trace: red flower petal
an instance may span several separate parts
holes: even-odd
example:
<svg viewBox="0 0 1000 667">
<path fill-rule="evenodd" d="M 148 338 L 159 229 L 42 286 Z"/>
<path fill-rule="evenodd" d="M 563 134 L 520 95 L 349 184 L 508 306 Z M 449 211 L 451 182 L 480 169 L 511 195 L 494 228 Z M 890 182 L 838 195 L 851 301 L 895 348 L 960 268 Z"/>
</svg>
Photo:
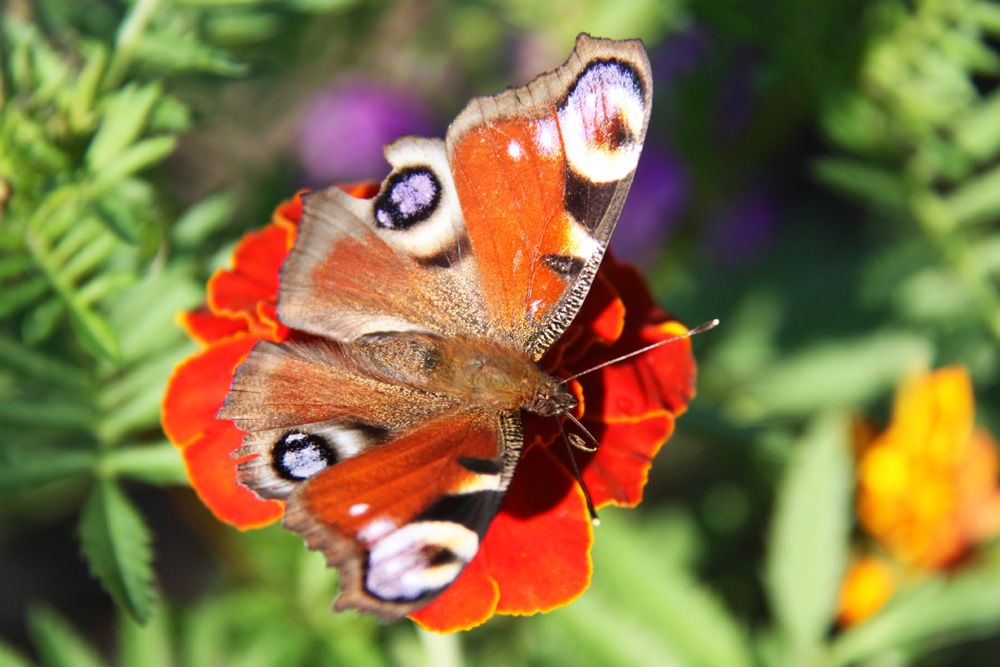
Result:
<svg viewBox="0 0 1000 667">
<path fill-rule="evenodd" d="M 197 310 L 179 314 L 177 319 L 179 323 L 193 340 L 203 344 L 207 344 L 224 339 L 247 330 L 248 324 L 246 318 L 234 318 L 212 313 L 206 304 Z"/>
<path fill-rule="evenodd" d="M 284 225 L 272 224 L 260 230 L 248 233 L 240 242 L 234 250 L 233 270 L 219 269 L 208 282 L 208 304 L 212 311 L 219 314 L 249 317 L 251 322 L 256 319 L 258 303 L 262 301 L 272 303 L 276 302 L 279 282 L 279 270 L 294 241 L 294 233 Z"/>
<path fill-rule="evenodd" d="M 590 408 L 583 418 L 584 425 L 596 435 L 601 444 L 596 454 L 576 455 L 592 499 L 598 507 L 611 503 L 632 506 L 640 502 L 653 458 L 673 431 L 675 417 L 683 412 L 693 392 L 694 366 L 689 340 L 680 340 L 621 363 L 602 369 L 599 383 L 589 379 L 584 389 Z M 632 350 L 685 332 L 681 325 L 674 323 L 653 329 L 658 332 L 653 341 L 645 337 L 629 346 Z"/>
<path fill-rule="evenodd" d="M 302 217 L 302 202 L 301 198 L 303 194 L 307 194 L 309 190 L 300 190 L 294 197 L 279 204 L 274 213 L 274 221 L 278 223 L 285 223 L 290 225 L 297 226 Z"/>
<path fill-rule="evenodd" d="M 214 419 L 229 391 L 235 369 L 242 363 L 256 342 L 257 338 L 247 335 L 240 335 L 211 345 L 177 365 L 169 381 L 162 405 L 162 426 L 169 439 L 177 446 L 183 448 L 188 442 L 204 432 L 224 422 Z"/>
<path fill-rule="evenodd" d="M 574 362 L 578 362 L 597 344 L 611 345 L 622 335 L 626 312 L 618 292 L 606 278 L 602 269 L 597 274 L 590 290 L 577 316 L 561 337 L 546 354 L 541 361 L 542 366 L 551 374 L 561 370 L 565 372 L 573 372 L 585 370 L 600 362 L 590 359 L 578 368 L 573 366 Z M 606 257 L 605 263 L 611 258 Z"/>
<path fill-rule="evenodd" d="M 409 616 L 426 629 L 438 632 L 450 632 L 473 627 L 486 621 L 493 613 L 528 614 L 548 611 L 568 603 L 584 592 L 589 585 L 591 570 L 589 553 L 593 538 L 592 528 L 584 499 L 574 480 L 544 447 L 534 447 L 526 451 L 505 498 L 502 510 L 492 522 L 478 553 L 472 562 L 454 583 L 435 601 Z M 499 596 L 487 594 L 493 590 L 499 591 Z"/>
<path fill-rule="evenodd" d="M 584 592 L 589 585 L 592 569 L 589 554 L 593 539 L 593 530 L 583 494 L 573 478 L 545 447 L 534 447 L 525 453 L 504 502 L 502 512 L 493 523 L 483 545 L 493 579 L 500 585 L 501 597 L 496 612 L 508 614 L 529 614 L 548 611 L 568 603 Z"/>
<path fill-rule="evenodd" d="M 283 342 L 288 336 L 291 330 L 279 321 L 277 313 L 277 307 L 276 303 L 266 302 L 261 302 L 257 304 L 255 325 L 253 328 L 253 333 L 262 339 L 274 342 Z"/>
<path fill-rule="evenodd" d="M 229 456 L 240 445 L 243 435 L 229 420 L 217 420 L 215 416 L 229 391 L 232 375 L 257 341 L 254 336 L 241 335 L 213 344 L 178 365 L 169 381 L 162 408 L 162 425 L 169 439 L 181 450 L 192 486 L 201 499 L 218 518 L 243 528 L 257 527 L 274 521 L 281 516 L 282 505 L 274 501 L 263 501 L 236 483 L 235 461 Z"/>
<path fill-rule="evenodd" d="M 601 271 L 622 297 L 631 322 L 661 322 L 668 319 L 667 314 L 657 305 L 652 296 L 641 273 L 632 265 L 617 262 L 609 252 L 601 264 Z"/>
<path fill-rule="evenodd" d="M 218 426 L 197 437 L 183 449 L 182 454 L 191 483 L 198 496 L 219 520 L 232 524 L 241 529 L 257 528 L 274 522 L 282 516 L 284 509 L 283 503 L 273 500 L 261 500 L 249 490 L 236 483 L 236 462 L 229 456 L 241 444 L 244 434 L 229 422 L 217 421 Z"/>
<path fill-rule="evenodd" d="M 361 199 L 369 199 L 377 195 L 381 186 L 380 182 L 367 180 L 349 184 L 338 184 L 337 187 L 353 197 Z M 301 218 L 301 208 L 299 216 Z"/>
<path fill-rule="evenodd" d="M 600 438 L 601 445 L 596 453 L 580 455 L 574 451 L 585 484 L 597 508 L 610 504 L 628 506 L 634 506 L 641 502 L 643 491 L 653 459 L 660 448 L 672 433 L 674 420 L 667 412 L 648 416 L 641 421 L 606 425 Z M 561 450 L 559 458 L 564 459 L 567 454 Z"/>
</svg>

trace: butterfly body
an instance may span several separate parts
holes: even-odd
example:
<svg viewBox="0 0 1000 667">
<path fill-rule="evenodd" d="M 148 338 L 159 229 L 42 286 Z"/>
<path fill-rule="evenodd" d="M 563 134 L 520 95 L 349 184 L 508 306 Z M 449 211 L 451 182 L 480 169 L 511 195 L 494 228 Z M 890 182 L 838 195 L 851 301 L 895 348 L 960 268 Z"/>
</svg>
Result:
<svg viewBox="0 0 1000 667">
<path fill-rule="evenodd" d="M 488 339 L 464 338 L 447 339 L 431 334 L 400 332 L 384 332 L 365 335 L 351 344 L 349 355 L 359 370 L 385 382 L 445 396 L 451 401 L 468 409 L 495 410 L 523 409 L 545 415 L 552 415 L 576 406 L 576 399 L 562 385 L 562 381 L 544 373 L 523 351 L 510 346 L 502 346 Z"/>
<path fill-rule="evenodd" d="M 285 524 L 341 571 L 341 594 L 334 606 L 368 611 L 391 621 L 427 604 L 445 589 L 474 557 L 515 473 L 523 445 L 521 411 L 553 416 L 574 409 L 578 401 L 561 379 L 545 373 L 537 362 L 575 317 L 596 273 L 631 180 L 646 131 L 651 103 L 651 74 L 641 42 L 594 39 L 582 34 L 568 62 L 520 88 L 473 100 L 450 126 L 446 141 L 407 136 L 385 147 L 392 170 L 373 199 L 356 199 L 334 187 L 304 197 L 302 222 L 292 251 L 282 267 L 277 315 L 294 332 L 284 344 L 260 342 L 238 371 L 220 416 L 248 433 L 237 453 L 239 481 L 258 495 L 286 502 Z"/>
</svg>

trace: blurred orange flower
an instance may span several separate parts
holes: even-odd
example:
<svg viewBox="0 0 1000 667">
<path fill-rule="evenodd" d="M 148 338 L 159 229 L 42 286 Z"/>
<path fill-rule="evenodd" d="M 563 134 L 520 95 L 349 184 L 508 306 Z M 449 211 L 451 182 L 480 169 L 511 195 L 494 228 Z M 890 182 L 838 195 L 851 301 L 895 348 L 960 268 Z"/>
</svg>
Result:
<svg viewBox="0 0 1000 667">
<path fill-rule="evenodd" d="M 896 590 L 897 578 L 892 566 L 885 560 L 875 556 L 865 555 L 858 558 L 852 565 L 841 588 L 838 606 L 838 625 L 845 626 L 856 624 L 870 617 L 883 607 Z"/>
<path fill-rule="evenodd" d="M 965 558 L 976 544 L 1000 534 L 1000 455 L 994 438 L 974 425 L 974 403 L 971 382 L 965 367 L 952 366 L 907 380 L 898 390 L 891 421 L 887 429 L 863 446 L 859 455 L 857 513 L 864 529 L 903 570 L 919 574 L 949 568 Z M 884 573 L 876 575 L 872 563 L 857 563 L 847 578 L 841 598 L 841 612 L 846 622 L 858 622 L 882 606 L 870 601 L 889 599 L 884 589 L 892 586 Z M 868 610 L 868 615 L 857 613 L 862 609 Z"/>
<path fill-rule="evenodd" d="M 278 207 L 271 225 L 245 236 L 234 251 L 233 268 L 217 272 L 209 281 L 207 303 L 202 309 L 181 315 L 182 325 L 204 347 L 175 368 L 163 401 L 162 423 L 167 436 L 181 451 L 194 490 L 219 519 L 242 528 L 260 527 L 281 518 L 282 503 L 262 500 L 236 482 L 236 463 L 230 456 L 244 437 L 231 421 L 214 418 L 229 390 L 234 372 L 258 340 L 285 341 L 290 331 L 277 319 L 278 270 L 293 244 L 302 211 L 299 197 Z M 530 614 L 566 605 L 588 587 L 591 573 L 590 548 L 593 536 L 588 510 L 563 447 L 548 447 L 559 438 L 555 420 L 525 415 L 525 451 L 503 503 L 475 557 L 453 584 L 429 605 L 410 615 L 425 628 L 437 631 L 451 631 L 479 625 L 495 613 Z M 582 421 L 602 444 L 596 452 L 575 454 L 582 476 L 596 506 L 638 504 L 653 457 L 672 432 L 675 416 L 683 413 L 694 392 L 695 367 L 688 340 L 681 340 L 574 380 L 581 397 Z M 607 256 L 576 319 L 540 362 L 547 372 L 568 376 L 649 344 L 685 333 L 685 327 L 656 306 L 639 272 Z M 342 188 L 355 197 L 370 198 L 377 192 L 377 183 Z"/>
</svg>

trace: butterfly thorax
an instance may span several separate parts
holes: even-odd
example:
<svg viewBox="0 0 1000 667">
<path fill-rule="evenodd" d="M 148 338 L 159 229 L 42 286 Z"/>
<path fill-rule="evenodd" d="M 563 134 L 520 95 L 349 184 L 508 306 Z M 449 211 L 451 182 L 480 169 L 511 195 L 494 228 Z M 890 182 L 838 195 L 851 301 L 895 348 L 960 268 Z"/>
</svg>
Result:
<svg viewBox="0 0 1000 667">
<path fill-rule="evenodd" d="M 481 338 L 443 337 L 435 334 L 411 332 L 380 332 L 363 336 L 350 345 L 350 356 L 360 369 L 386 382 L 452 398 L 462 405 L 491 411 L 522 409 L 548 416 L 564 412 L 576 406 L 578 401 L 559 379 L 545 373 L 523 350 L 494 341 Z"/>
</svg>

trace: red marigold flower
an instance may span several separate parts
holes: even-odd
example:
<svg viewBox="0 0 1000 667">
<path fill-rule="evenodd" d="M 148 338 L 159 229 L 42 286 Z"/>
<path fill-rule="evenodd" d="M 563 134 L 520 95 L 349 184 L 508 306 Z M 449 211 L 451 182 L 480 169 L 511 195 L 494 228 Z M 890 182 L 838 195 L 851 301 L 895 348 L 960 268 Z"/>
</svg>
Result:
<svg viewBox="0 0 1000 667">
<path fill-rule="evenodd" d="M 278 207 L 272 224 L 245 237 L 237 247 L 232 270 L 219 271 L 210 281 L 207 303 L 201 309 L 181 315 L 181 323 L 204 348 L 176 367 L 163 402 L 163 427 L 169 438 L 182 452 L 193 488 L 218 518 L 244 529 L 264 525 L 282 516 L 282 503 L 261 500 L 236 483 L 235 462 L 229 456 L 239 445 L 243 434 L 229 421 L 215 419 L 236 369 L 259 339 L 281 342 L 289 332 L 276 318 L 278 270 L 292 244 L 301 212 L 299 197 Z M 478 625 L 494 614 L 530 614 L 566 605 L 589 586 L 593 532 L 584 495 L 574 477 L 555 420 L 525 415 L 525 452 L 501 508 L 472 562 L 442 595 L 410 616 L 425 628 L 445 633 Z M 684 411 L 694 392 L 695 367 L 688 340 L 680 340 L 573 380 L 580 401 L 579 418 L 601 443 L 595 453 L 573 452 L 594 504 L 634 506 L 640 501 L 652 459 L 672 432 L 675 418 Z M 685 333 L 687 329 L 656 306 L 638 271 L 607 256 L 583 307 L 571 326 L 541 361 L 548 372 L 566 377 L 655 342 Z M 378 185 L 365 184 L 344 189 L 356 197 L 373 197 Z"/>
</svg>

